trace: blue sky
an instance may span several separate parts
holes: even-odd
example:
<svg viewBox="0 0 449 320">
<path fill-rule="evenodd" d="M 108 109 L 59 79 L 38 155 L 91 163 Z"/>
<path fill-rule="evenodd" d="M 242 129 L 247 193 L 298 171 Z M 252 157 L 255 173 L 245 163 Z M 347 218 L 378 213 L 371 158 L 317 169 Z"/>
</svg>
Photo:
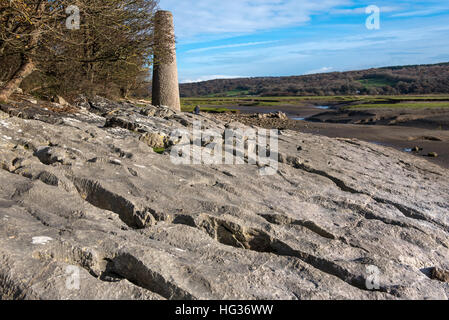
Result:
<svg viewBox="0 0 449 320">
<path fill-rule="evenodd" d="M 190 82 L 221 78 L 300 75 L 320 72 L 343 71 L 385 66 L 449 62 L 449 0 L 408 1 L 314 0 L 160 0 L 160 9 L 173 11 L 177 36 L 177 51 L 180 82 Z M 380 7 L 380 30 L 370 30 L 365 26 L 368 15 L 365 11 L 370 4 Z"/>
</svg>

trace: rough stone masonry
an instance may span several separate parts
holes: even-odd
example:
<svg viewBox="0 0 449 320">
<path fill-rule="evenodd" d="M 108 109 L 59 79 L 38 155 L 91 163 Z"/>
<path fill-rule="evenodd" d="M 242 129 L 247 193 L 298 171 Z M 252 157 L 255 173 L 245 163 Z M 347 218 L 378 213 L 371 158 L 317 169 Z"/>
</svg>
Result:
<svg viewBox="0 0 449 320">
<path fill-rule="evenodd" d="M 167 106 L 172 109 L 177 111 L 181 111 L 179 88 L 176 54 L 176 50 L 174 26 L 172 13 L 168 11 L 158 11 L 155 15 L 155 33 L 154 54 L 153 77 L 153 83 L 152 94 L 153 104 L 159 106 Z"/>
</svg>

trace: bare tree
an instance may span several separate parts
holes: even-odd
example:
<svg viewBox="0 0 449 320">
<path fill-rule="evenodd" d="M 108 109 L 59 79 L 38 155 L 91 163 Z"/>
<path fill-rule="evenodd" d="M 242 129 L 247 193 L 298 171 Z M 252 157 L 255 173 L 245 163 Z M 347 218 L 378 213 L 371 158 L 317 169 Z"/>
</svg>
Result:
<svg viewBox="0 0 449 320">
<path fill-rule="evenodd" d="M 34 3 L 30 3 L 20 0 L 15 1 L 1 0 L 0 9 L 1 28 L 0 29 L 0 53 L 7 58 L 16 55 L 20 56 L 17 68 L 0 91 L 0 100 L 7 100 L 12 93 L 18 88 L 23 80 L 34 71 L 35 67 L 32 57 L 34 54 L 43 30 L 43 17 L 46 5 L 46 1 L 34 1 Z"/>
<path fill-rule="evenodd" d="M 153 15 L 157 5 L 157 0 L 31 0 L 0 0 L 0 64 L 3 70 L 0 74 L 6 84 L 0 89 L 0 99 L 7 100 L 26 78 L 36 70 L 51 84 L 57 84 L 57 90 L 67 90 L 68 85 L 80 90 L 82 83 L 86 88 L 103 87 L 112 82 L 125 95 L 130 84 L 143 74 L 149 68 L 153 39 Z M 68 15 L 65 9 L 74 5 L 80 10 L 81 22 L 79 29 L 73 30 L 67 29 L 66 22 Z M 11 61 L 15 61 L 14 68 L 11 68 Z"/>
</svg>

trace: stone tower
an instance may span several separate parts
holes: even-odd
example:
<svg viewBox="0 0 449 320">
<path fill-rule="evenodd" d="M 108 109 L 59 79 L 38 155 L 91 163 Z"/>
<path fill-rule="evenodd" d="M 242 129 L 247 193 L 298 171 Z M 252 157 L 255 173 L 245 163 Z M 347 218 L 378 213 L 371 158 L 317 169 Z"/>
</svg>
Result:
<svg viewBox="0 0 449 320">
<path fill-rule="evenodd" d="M 175 33 L 174 29 L 173 14 L 169 11 L 158 11 L 155 15 L 154 36 L 155 34 L 154 47 L 153 82 L 152 85 L 152 99 L 153 105 L 159 106 L 163 105 L 177 111 L 181 111 L 180 101 L 179 86 L 176 55 Z"/>
</svg>

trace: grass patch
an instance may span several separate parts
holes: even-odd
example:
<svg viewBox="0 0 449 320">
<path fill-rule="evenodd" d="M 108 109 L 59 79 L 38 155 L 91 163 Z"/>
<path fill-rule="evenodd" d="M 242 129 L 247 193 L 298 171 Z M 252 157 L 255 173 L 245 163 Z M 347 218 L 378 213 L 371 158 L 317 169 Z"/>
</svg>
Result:
<svg viewBox="0 0 449 320">
<path fill-rule="evenodd" d="M 230 91 L 229 91 L 221 93 L 211 94 L 203 97 L 209 98 L 226 97 L 238 97 L 247 96 L 249 95 L 249 91 L 247 90 L 232 90 Z"/>
<path fill-rule="evenodd" d="M 449 101 L 449 96 L 440 95 L 440 96 L 434 95 L 436 96 L 433 95 L 429 96 L 389 96 L 388 98 L 395 101 Z"/>
<path fill-rule="evenodd" d="M 235 106 L 268 106 L 291 105 L 304 105 L 308 101 L 328 101 L 340 102 L 351 101 L 354 99 L 343 97 L 208 97 L 202 97 L 200 98 L 182 98 L 182 107 L 187 111 L 193 110 L 196 105 L 200 105 L 202 109 L 210 107 L 216 109 L 222 106 L 230 107 Z"/>
<path fill-rule="evenodd" d="M 166 149 L 162 147 L 158 148 L 153 148 L 153 151 L 159 154 L 163 154 L 164 153 Z"/>
<path fill-rule="evenodd" d="M 182 98 L 182 110 L 186 112 L 193 112 L 196 105 L 200 105 L 202 111 L 220 113 L 232 111 L 232 107 L 250 106 L 259 107 L 268 106 L 268 107 L 291 106 L 330 105 L 337 105 L 354 104 L 348 108 L 360 109 L 365 108 L 446 108 L 449 104 L 449 95 L 443 95 L 411 96 L 406 95 L 400 96 L 366 96 L 352 95 L 350 96 L 307 96 L 275 97 L 204 97 Z M 375 81 L 380 79 L 368 79 Z"/>
<path fill-rule="evenodd" d="M 201 111 L 201 112 L 212 113 L 225 113 L 229 112 L 232 113 L 236 113 L 237 111 L 238 110 L 227 109 L 229 108 L 217 107 L 204 107 L 204 106 L 200 104 L 186 104 L 182 103 L 181 107 L 181 111 L 184 112 L 194 112 L 195 107 L 198 105 L 200 105 Z"/>
</svg>

